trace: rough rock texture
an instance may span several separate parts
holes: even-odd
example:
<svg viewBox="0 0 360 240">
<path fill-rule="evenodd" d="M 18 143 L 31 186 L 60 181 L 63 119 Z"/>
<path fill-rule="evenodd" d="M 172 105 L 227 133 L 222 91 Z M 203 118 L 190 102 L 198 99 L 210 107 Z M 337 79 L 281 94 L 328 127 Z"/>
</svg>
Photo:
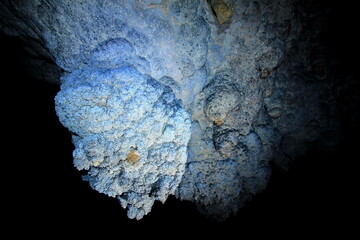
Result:
<svg viewBox="0 0 360 240">
<path fill-rule="evenodd" d="M 178 185 L 185 170 L 187 144 L 191 134 L 189 116 L 181 106 L 170 89 L 149 77 L 145 77 L 131 67 L 122 67 L 109 70 L 89 66 L 80 70 L 75 71 L 63 78 L 61 90 L 55 98 L 56 110 L 61 123 L 73 133 L 73 142 L 76 148 L 73 153 L 75 167 L 79 170 L 90 170 L 84 178 L 97 191 L 119 199 L 123 207 L 128 209 L 128 217 L 140 219 L 149 212 L 155 200 L 165 201 L 169 194 L 173 194 Z"/>
<path fill-rule="evenodd" d="M 312 8 L 315 4 L 311 1 L 290 0 L 260 1 L 238 0 L 207 0 L 77 1 L 38 0 L 34 1 L 1 1 L 0 28 L 4 33 L 29 41 L 31 56 L 40 56 L 47 61 L 51 74 L 34 60 L 34 72 L 53 81 L 61 74 L 61 90 L 56 97 L 56 109 L 61 123 L 74 134 L 74 166 L 89 171 L 85 178 L 96 191 L 119 198 L 123 207 L 128 207 L 128 217 L 140 219 L 149 212 L 155 200 L 165 201 L 169 194 L 174 194 L 180 199 L 195 202 L 202 213 L 222 221 L 235 212 L 257 193 L 265 189 L 271 173 L 270 162 L 279 168 L 287 170 L 292 162 L 315 145 L 328 149 L 336 145 L 341 135 L 333 88 L 335 80 L 330 73 L 332 65 L 326 62 L 327 52 L 322 49 L 318 40 L 325 26 L 321 10 Z"/>
</svg>

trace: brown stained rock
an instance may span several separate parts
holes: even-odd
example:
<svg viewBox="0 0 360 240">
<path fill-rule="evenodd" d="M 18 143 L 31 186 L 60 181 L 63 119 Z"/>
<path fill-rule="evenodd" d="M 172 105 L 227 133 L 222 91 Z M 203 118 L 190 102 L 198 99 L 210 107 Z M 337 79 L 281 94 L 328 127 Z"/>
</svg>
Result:
<svg viewBox="0 0 360 240">
<path fill-rule="evenodd" d="M 126 158 L 126 161 L 131 164 L 132 164 L 132 165 L 137 163 L 140 160 L 141 156 L 139 155 L 138 154 L 135 150 L 131 150 L 128 154 Z"/>
<path fill-rule="evenodd" d="M 220 118 L 216 118 L 214 121 L 216 125 L 222 125 L 223 124 L 223 120 Z"/>
<path fill-rule="evenodd" d="M 232 11 L 230 7 L 225 3 L 221 0 L 211 0 L 210 3 L 212 8 L 216 15 L 217 21 L 218 19 L 219 24 L 224 24 L 228 22 L 230 22 L 232 15 Z"/>
</svg>

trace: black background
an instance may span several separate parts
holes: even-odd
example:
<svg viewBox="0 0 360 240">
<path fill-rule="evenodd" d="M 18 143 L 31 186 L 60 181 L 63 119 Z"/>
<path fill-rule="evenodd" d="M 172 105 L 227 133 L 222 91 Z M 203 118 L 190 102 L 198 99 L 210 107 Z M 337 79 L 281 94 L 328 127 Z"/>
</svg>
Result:
<svg viewBox="0 0 360 240">
<path fill-rule="evenodd" d="M 243 234 L 288 237 L 302 235 L 311 237 L 314 231 L 319 234 L 346 234 L 358 226 L 358 221 L 349 220 L 358 216 L 356 195 L 358 191 L 357 168 L 359 142 L 358 137 L 359 129 L 345 125 L 345 140 L 331 155 L 325 155 L 315 149 L 297 161 L 291 170 L 285 173 L 275 169 L 266 190 L 258 195 L 234 216 L 221 223 L 213 222 L 198 213 L 194 204 L 189 202 L 179 201 L 172 196 L 163 204 L 156 202 L 151 212 L 140 221 L 128 219 L 125 211 L 116 200 L 92 190 L 89 185 L 81 180 L 81 174 L 72 166 L 72 154 L 73 148 L 70 134 L 59 122 L 54 109 L 54 98 L 60 87 L 29 77 L 21 64 L 23 56 L 20 42 L 12 38 L 1 35 L 0 40 L 1 63 L 2 133 L 2 155 L 1 159 L 3 212 L 2 216 L 8 225 L 14 227 L 13 234 L 44 234 L 48 232 L 55 234 L 81 233 L 102 234 L 111 233 L 120 237 L 125 232 L 152 237 L 164 235 L 169 237 L 192 236 L 192 230 L 204 235 L 219 233 L 223 236 L 234 233 L 239 237 Z M 357 8 L 354 4 L 340 2 L 332 5 L 332 11 L 329 19 L 330 27 L 327 34 L 327 43 L 335 50 L 337 59 L 342 62 L 345 71 L 350 73 L 358 80 L 359 70 Z"/>
</svg>

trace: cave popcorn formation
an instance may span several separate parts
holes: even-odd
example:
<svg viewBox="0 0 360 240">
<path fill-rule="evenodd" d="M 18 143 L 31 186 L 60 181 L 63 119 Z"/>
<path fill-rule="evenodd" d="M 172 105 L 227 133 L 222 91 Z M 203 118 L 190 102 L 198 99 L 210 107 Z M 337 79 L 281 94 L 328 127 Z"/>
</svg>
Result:
<svg viewBox="0 0 360 240">
<path fill-rule="evenodd" d="M 149 212 L 155 200 L 165 201 L 169 194 L 173 194 L 178 186 L 185 170 L 187 144 L 191 135 L 189 114 L 182 107 L 170 89 L 149 77 L 145 77 L 131 67 L 123 67 L 109 70 L 93 68 L 86 68 L 72 73 L 63 79 L 61 90 L 55 98 L 57 113 L 62 124 L 73 133 L 73 141 L 76 148 L 73 154 L 75 167 L 79 170 L 89 170 L 85 178 L 94 189 L 109 196 L 118 198 L 124 208 L 128 207 L 128 217 L 140 219 Z"/>
<path fill-rule="evenodd" d="M 321 49 L 313 40 L 321 30 L 313 31 L 305 25 L 322 18 L 308 20 L 297 1 L 174 0 L 112 1 L 62 1 L 41 0 L 33 1 L 1 2 L 3 22 L 0 28 L 6 34 L 25 38 L 32 49 L 30 56 L 35 56 L 31 63 L 36 74 L 62 86 L 55 99 L 56 111 L 62 124 L 73 134 L 74 152 L 74 167 L 88 172 L 83 178 L 96 190 L 109 196 L 118 198 L 122 206 L 128 209 L 129 218 L 140 219 L 150 211 L 155 200 L 164 202 L 171 194 L 182 200 L 194 201 L 203 214 L 222 221 L 234 213 L 257 193 L 265 188 L 271 173 L 270 160 L 279 168 L 286 170 L 293 160 L 305 153 L 311 146 L 321 141 L 320 135 L 335 135 L 337 125 L 331 111 L 324 109 L 332 95 L 331 81 L 325 81 L 327 68 L 321 65 Z M 41 62 L 43 58 L 53 60 L 57 65 Z M 326 138 L 326 144 L 331 145 L 332 138 Z"/>
</svg>

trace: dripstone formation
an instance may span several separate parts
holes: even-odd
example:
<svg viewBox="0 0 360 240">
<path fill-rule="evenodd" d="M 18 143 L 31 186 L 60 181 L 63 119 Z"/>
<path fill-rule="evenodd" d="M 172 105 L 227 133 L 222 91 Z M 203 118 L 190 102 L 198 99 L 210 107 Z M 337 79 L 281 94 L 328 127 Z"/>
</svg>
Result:
<svg viewBox="0 0 360 240">
<path fill-rule="evenodd" d="M 328 148 L 335 146 L 340 135 L 340 125 L 335 116 L 336 106 L 332 105 L 334 79 L 330 77 L 331 65 L 326 64 L 326 53 L 317 40 L 326 26 L 321 15 L 308 8 L 312 1 L 288 0 L 260 1 L 238 0 L 117 0 L 70 1 L 66 0 L 9 1 L 1 0 L 0 31 L 25 41 L 32 72 L 37 77 L 62 86 L 55 98 L 56 111 L 60 121 L 73 135 L 74 153 L 74 166 L 79 170 L 87 170 L 84 178 L 92 188 L 111 197 L 117 197 L 121 205 L 128 210 L 128 217 L 140 219 L 150 212 L 155 200 L 165 202 L 169 195 L 175 195 L 178 199 L 192 201 L 197 205 L 200 212 L 212 218 L 224 220 L 234 213 L 255 195 L 266 188 L 271 172 L 270 163 L 283 170 L 288 169 L 292 162 L 316 145 Z M 310 27 L 315 21 L 317 28 Z"/>
</svg>

